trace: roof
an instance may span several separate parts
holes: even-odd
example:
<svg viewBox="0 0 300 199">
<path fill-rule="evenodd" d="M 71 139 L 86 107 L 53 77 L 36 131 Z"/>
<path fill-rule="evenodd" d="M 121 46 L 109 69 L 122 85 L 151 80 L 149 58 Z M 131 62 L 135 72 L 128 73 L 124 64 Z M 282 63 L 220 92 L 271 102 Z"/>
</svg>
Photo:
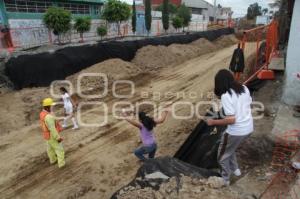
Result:
<svg viewBox="0 0 300 199">
<path fill-rule="evenodd" d="M 212 5 L 206 1 L 204 0 L 182 0 L 182 4 L 183 3 L 188 7 L 197 8 L 201 8 L 208 9 L 208 7 L 213 7 L 213 5 Z"/>
</svg>

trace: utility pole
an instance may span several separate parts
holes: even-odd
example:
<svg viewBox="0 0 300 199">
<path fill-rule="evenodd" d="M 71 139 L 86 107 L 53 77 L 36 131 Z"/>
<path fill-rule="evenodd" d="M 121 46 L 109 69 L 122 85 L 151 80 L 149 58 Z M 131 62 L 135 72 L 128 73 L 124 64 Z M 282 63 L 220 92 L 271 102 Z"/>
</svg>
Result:
<svg viewBox="0 0 300 199">
<path fill-rule="evenodd" d="M 216 19 L 217 15 L 216 17 L 217 9 L 216 0 L 214 0 L 214 21 L 216 24 L 217 21 L 217 17 Z"/>
</svg>

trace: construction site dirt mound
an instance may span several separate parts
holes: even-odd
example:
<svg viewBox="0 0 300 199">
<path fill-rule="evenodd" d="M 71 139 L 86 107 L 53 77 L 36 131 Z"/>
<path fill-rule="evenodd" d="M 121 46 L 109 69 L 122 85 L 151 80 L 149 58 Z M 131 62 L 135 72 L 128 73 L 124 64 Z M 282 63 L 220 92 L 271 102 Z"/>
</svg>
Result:
<svg viewBox="0 0 300 199">
<path fill-rule="evenodd" d="M 236 37 L 236 36 L 232 34 L 233 35 L 225 35 L 221 36 L 214 41 L 213 43 L 219 48 L 228 46 L 233 45 L 238 43 L 239 41 Z"/>
<path fill-rule="evenodd" d="M 204 38 L 201 38 L 189 44 L 173 44 L 167 47 L 173 53 L 180 57 L 181 61 L 182 59 L 184 60 L 205 54 L 206 53 L 212 52 L 216 50 L 217 49 L 215 45 L 211 42 Z"/>
<path fill-rule="evenodd" d="M 149 45 L 147 46 L 142 48 L 138 50 L 133 60 L 132 61 L 133 63 L 139 66 L 144 70 L 150 71 L 158 69 L 163 67 L 169 65 L 176 63 L 180 61 L 180 58 L 177 57 L 175 53 L 171 52 L 166 46 L 160 46 L 162 45 L 156 46 Z"/>
<path fill-rule="evenodd" d="M 180 57 L 180 59 L 188 58 L 192 58 L 198 55 L 198 48 L 194 46 L 183 44 L 172 44 L 166 48 L 169 50 L 173 53 L 178 57 Z"/>
<path fill-rule="evenodd" d="M 166 66 L 171 65 L 179 64 L 187 60 L 216 50 L 220 47 L 227 47 L 234 44 L 238 42 L 234 35 L 226 35 L 219 38 L 213 43 L 203 38 L 197 40 L 189 44 L 172 44 L 168 47 L 164 46 L 154 46 L 150 45 L 142 48 L 138 50 L 132 62 L 138 66 L 140 66 L 142 70 L 153 71 Z"/>
<path fill-rule="evenodd" d="M 116 58 L 117 59 L 110 59 L 91 66 L 79 72 L 66 78 L 68 80 L 75 86 L 77 86 L 78 81 L 77 83 L 78 78 L 81 74 L 85 76 L 81 79 L 80 84 L 82 90 L 88 90 L 92 88 L 101 88 L 103 85 L 104 81 L 103 77 L 99 75 L 97 76 L 93 76 L 97 73 L 101 73 L 107 76 L 109 83 L 110 83 L 115 80 L 125 79 L 129 79 L 132 77 L 136 76 L 142 72 L 140 68 L 133 64 Z M 89 73 L 93 73 L 91 74 L 89 76 Z"/>
<path fill-rule="evenodd" d="M 29 89 L 24 89 L 18 92 L 11 92 L 1 95 L 0 96 L 0 112 L 1 118 L 0 116 L 1 136 L 12 131 L 17 130 L 23 127 L 31 125 L 34 122 L 38 120 L 39 114 L 38 114 L 41 109 L 41 103 L 42 99 L 49 96 L 47 88 L 27 88 Z"/>
<path fill-rule="evenodd" d="M 203 50 L 203 53 L 212 52 L 216 50 L 217 50 L 217 48 L 213 43 L 208 40 L 204 38 L 201 38 L 197 40 L 189 44 L 192 44 L 190 45 L 196 46 L 200 49 Z"/>
</svg>

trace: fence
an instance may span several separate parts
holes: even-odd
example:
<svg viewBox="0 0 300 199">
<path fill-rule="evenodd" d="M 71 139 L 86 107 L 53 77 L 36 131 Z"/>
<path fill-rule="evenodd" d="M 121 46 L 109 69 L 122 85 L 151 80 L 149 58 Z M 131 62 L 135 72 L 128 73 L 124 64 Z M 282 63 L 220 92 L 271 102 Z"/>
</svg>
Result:
<svg viewBox="0 0 300 199">
<path fill-rule="evenodd" d="M 8 36 L 5 40 L 3 38 L 1 42 L 6 44 L 4 48 L 23 49 L 42 45 L 51 44 L 58 44 L 58 39 L 57 35 L 55 35 L 44 26 L 42 25 L 38 25 L 33 27 L 16 27 L 10 28 Z M 105 38 L 109 38 L 135 35 L 136 36 L 144 36 L 149 35 L 143 24 L 136 24 L 140 26 L 136 33 L 132 32 L 131 22 L 129 21 L 120 24 L 120 33 L 118 33 L 118 28 L 116 24 L 107 24 L 103 22 L 92 22 L 91 29 L 90 31 L 83 34 L 83 41 L 93 41 L 102 39 L 97 35 L 97 29 L 100 25 L 104 25 L 108 28 L 108 32 Z M 60 36 L 59 40 L 63 43 L 79 42 L 81 41 L 80 34 L 75 31 L 76 30 L 72 30 L 67 33 Z M 162 19 L 154 19 L 152 22 L 152 27 L 149 36 L 154 36 L 158 35 L 165 34 L 161 20 Z M 187 31 L 203 31 L 207 30 L 207 22 L 197 21 L 192 21 L 189 27 L 186 28 Z M 169 27 L 168 33 L 176 33 L 177 31 L 173 27 Z"/>
<path fill-rule="evenodd" d="M 244 72 L 247 74 L 244 74 L 245 78 L 245 82 L 244 83 L 246 84 L 255 78 L 261 71 L 265 69 L 268 70 L 268 66 L 270 62 L 271 59 L 275 56 L 276 56 L 278 48 L 278 24 L 276 20 L 274 20 L 268 25 L 259 27 L 245 31 L 244 30 L 243 37 L 241 42 L 241 46 L 244 51 L 245 52 L 250 51 L 250 45 L 247 45 L 248 42 L 256 42 L 256 47 L 255 62 L 251 64 L 251 68 L 247 69 L 249 70 Z"/>
</svg>

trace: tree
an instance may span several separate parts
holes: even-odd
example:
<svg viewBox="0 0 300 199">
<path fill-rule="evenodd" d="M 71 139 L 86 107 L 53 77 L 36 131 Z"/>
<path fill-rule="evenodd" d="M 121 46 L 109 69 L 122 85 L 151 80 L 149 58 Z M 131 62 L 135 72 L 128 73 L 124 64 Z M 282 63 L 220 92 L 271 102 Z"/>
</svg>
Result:
<svg viewBox="0 0 300 199">
<path fill-rule="evenodd" d="M 175 15 L 176 14 L 178 9 L 177 6 L 169 2 L 168 5 L 168 10 L 170 15 Z M 162 13 L 163 9 L 163 4 L 160 4 L 159 6 L 154 9 L 157 11 L 161 11 Z"/>
<path fill-rule="evenodd" d="M 263 15 L 266 15 L 268 12 L 268 8 L 264 8 L 262 11 Z"/>
<path fill-rule="evenodd" d="M 101 25 L 101 26 L 97 28 L 97 34 L 101 37 L 101 41 L 104 35 L 105 37 L 107 34 L 107 30 L 106 26 Z"/>
<path fill-rule="evenodd" d="M 271 7 L 269 8 L 279 8 L 281 4 L 281 0 L 276 0 L 272 3 L 267 4 Z"/>
<path fill-rule="evenodd" d="M 109 22 L 113 23 L 117 23 L 118 34 L 120 35 L 121 34 L 120 29 L 121 22 L 124 21 L 128 20 L 131 14 L 130 7 L 128 4 L 119 0 L 108 0 L 104 7 L 102 15 L 101 15 L 103 19 L 107 20 Z"/>
<path fill-rule="evenodd" d="M 151 0 L 145 0 L 145 23 L 148 36 L 151 30 L 152 17 L 151 12 Z"/>
<path fill-rule="evenodd" d="M 132 32 L 135 33 L 136 31 L 136 19 L 137 21 L 136 17 L 136 13 L 135 0 L 133 1 L 132 10 L 132 21 L 131 19 L 132 25 Z"/>
<path fill-rule="evenodd" d="M 173 19 L 172 17 L 172 24 L 175 29 L 178 30 L 178 29 L 183 27 L 183 21 L 184 21 L 181 17 L 177 16 L 176 15 Z"/>
<path fill-rule="evenodd" d="M 169 9 L 168 11 L 169 0 L 164 0 L 163 3 L 162 18 L 163 27 L 166 32 L 169 28 Z"/>
<path fill-rule="evenodd" d="M 55 7 L 49 7 L 43 17 L 43 21 L 48 29 L 54 31 L 52 32 L 58 36 L 58 42 L 61 43 L 60 36 L 65 33 L 69 31 L 71 28 L 71 15 L 70 11 L 65 10 L 61 8 Z"/>
<path fill-rule="evenodd" d="M 184 5 L 186 4 L 182 4 L 178 9 L 177 16 L 183 19 L 183 27 L 185 27 L 189 26 L 189 24 L 191 20 L 191 12 L 189 8 Z"/>
<path fill-rule="evenodd" d="M 82 43 L 83 41 L 83 34 L 84 32 L 88 32 L 90 30 L 91 26 L 91 18 L 89 17 L 79 17 L 75 19 L 75 22 L 74 27 L 76 30 L 76 31 L 80 33 L 81 41 Z"/>
<path fill-rule="evenodd" d="M 253 3 L 255 4 L 252 4 L 248 7 L 247 12 L 247 19 L 253 19 L 257 16 L 260 16 L 262 14 L 262 10 L 261 6 L 258 5 L 258 3 Z"/>
</svg>

